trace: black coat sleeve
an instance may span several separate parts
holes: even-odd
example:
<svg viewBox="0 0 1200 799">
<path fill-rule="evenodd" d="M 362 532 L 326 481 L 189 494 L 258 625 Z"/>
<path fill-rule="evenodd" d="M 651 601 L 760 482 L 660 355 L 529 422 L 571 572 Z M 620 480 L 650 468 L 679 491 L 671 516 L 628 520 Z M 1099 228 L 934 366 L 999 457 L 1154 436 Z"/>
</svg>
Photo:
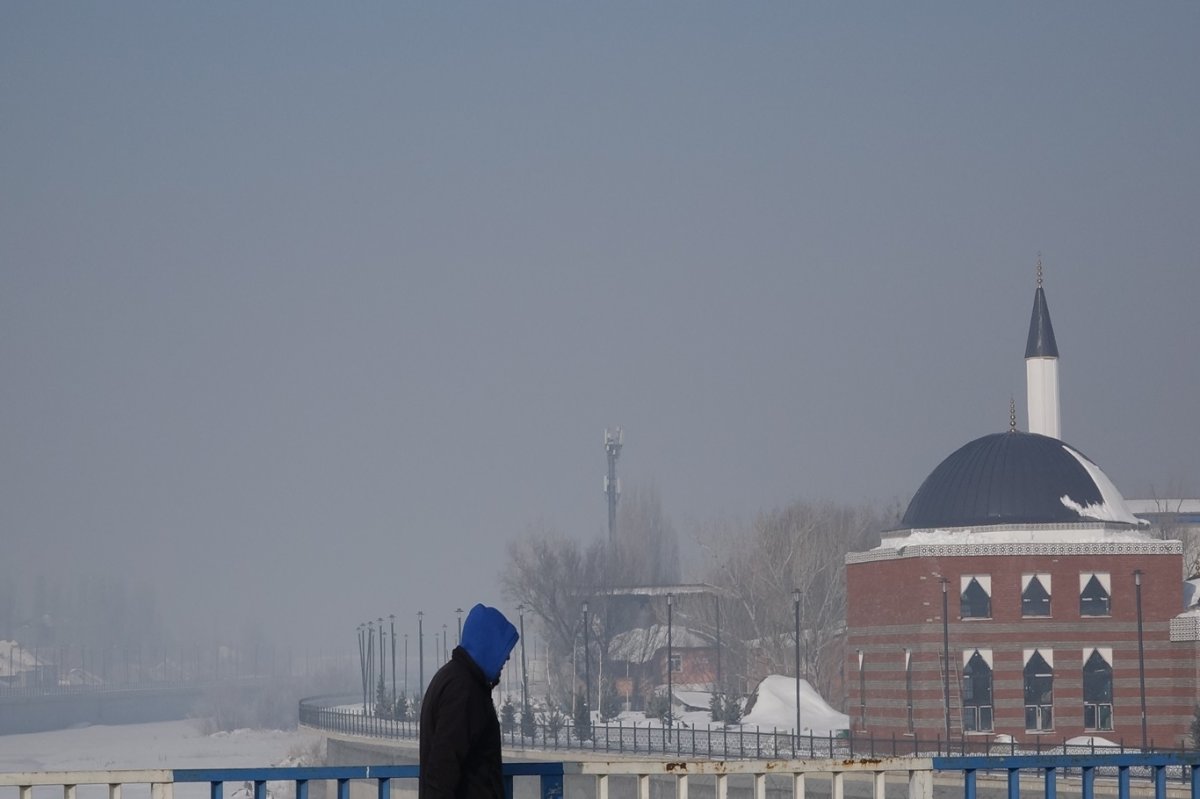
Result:
<svg viewBox="0 0 1200 799">
<path fill-rule="evenodd" d="M 458 679 L 446 684 L 437 699 L 438 704 L 426 762 L 422 766 L 421 778 L 425 789 L 420 799 L 454 799 L 463 778 L 463 769 L 470 751 L 473 734 L 470 705 L 470 687 Z"/>
</svg>

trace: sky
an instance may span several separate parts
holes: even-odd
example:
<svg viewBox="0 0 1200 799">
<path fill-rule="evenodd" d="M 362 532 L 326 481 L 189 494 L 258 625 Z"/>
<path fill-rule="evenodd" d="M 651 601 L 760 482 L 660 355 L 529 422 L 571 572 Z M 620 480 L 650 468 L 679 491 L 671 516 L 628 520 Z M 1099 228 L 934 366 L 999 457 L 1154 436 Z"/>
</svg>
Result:
<svg viewBox="0 0 1200 799">
<path fill-rule="evenodd" d="M 25 587 L 32 575 L 112 574 L 152 584 L 174 629 L 222 631 L 253 622 L 277 636 L 355 648 L 358 622 L 394 613 L 414 633 L 418 609 L 435 629 L 478 600 L 510 609 L 497 581 L 507 543 L 531 528 L 553 527 L 585 543 L 605 533 L 603 430 L 623 427 L 622 483 L 656 486 L 684 545 L 714 519 L 743 519 L 799 499 L 905 503 L 937 462 L 968 440 L 1007 428 L 1011 396 L 1024 425 L 1024 350 L 1039 252 L 1060 354 L 1063 438 L 1101 466 L 1126 496 L 1200 495 L 1196 416 L 1200 278 L 1200 5 L 1193 3 L 405 3 L 11 3 L 0 8 L 0 579 Z"/>
</svg>

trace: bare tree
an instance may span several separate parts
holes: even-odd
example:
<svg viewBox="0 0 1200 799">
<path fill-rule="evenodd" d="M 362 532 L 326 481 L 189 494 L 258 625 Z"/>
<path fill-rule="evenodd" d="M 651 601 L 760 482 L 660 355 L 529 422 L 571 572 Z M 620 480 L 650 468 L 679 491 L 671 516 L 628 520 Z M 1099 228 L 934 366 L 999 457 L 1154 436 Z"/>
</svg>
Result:
<svg viewBox="0 0 1200 799">
<path fill-rule="evenodd" d="M 792 590 L 800 590 L 801 668 L 815 688 L 826 696 L 833 696 L 840 668 L 846 601 L 843 563 L 846 553 L 877 546 L 886 514 L 869 505 L 848 506 L 831 503 L 796 502 L 781 510 L 760 514 L 749 526 L 725 525 L 723 540 L 709 542 L 712 559 L 708 580 L 722 590 L 725 634 L 732 654 L 731 665 L 742 670 L 741 677 L 747 679 L 767 673 L 791 673 L 795 667 L 795 608 Z"/>
<path fill-rule="evenodd" d="M 678 583 L 680 574 L 678 537 L 670 519 L 663 510 L 661 499 L 656 487 L 652 484 L 644 486 L 634 486 L 622 496 L 618 516 L 616 549 L 607 578 L 609 586 L 664 585 Z"/>
</svg>

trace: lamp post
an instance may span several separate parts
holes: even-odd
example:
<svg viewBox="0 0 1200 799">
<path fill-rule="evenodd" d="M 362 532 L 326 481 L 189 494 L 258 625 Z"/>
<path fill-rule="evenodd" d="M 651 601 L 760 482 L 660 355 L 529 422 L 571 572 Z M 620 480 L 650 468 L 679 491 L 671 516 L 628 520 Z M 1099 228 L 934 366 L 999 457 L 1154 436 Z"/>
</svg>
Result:
<svg viewBox="0 0 1200 799">
<path fill-rule="evenodd" d="M 668 593 L 666 598 L 667 604 L 668 628 L 667 669 L 668 684 L 666 725 L 669 739 L 673 720 L 673 665 L 672 661 L 673 655 L 672 623 L 673 603 L 673 593 Z"/>
<path fill-rule="evenodd" d="M 522 687 L 522 714 L 521 725 L 523 738 L 528 727 L 529 723 L 528 684 L 527 678 L 525 636 L 523 621 L 523 615 L 525 608 L 525 604 L 518 604 L 517 609 L 519 614 L 521 655 Z"/>
<path fill-rule="evenodd" d="M 360 671 L 363 694 L 363 714 L 366 715 L 367 711 L 367 686 L 366 663 L 365 656 L 366 652 L 365 645 L 365 629 L 363 624 L 359 624 L 357 628 L 358 642 L 360 661 Z"/>
<path fill-rule="evenodd" d="M 379 630 L 380 648 L 380 667 L 379 678 L 377 682 L 381 683 L 385 680 L 386 666 L 385 629 L 383 623 L 384 619 L 380 616 L 377 620 Z"/>
<path fill-rule="evenodd" d="M 1141 579 L 1143 573 L 1140 569 L 1133 572 L 1135 584 L 1138 644 L 1140 696 L 1141 728 L 1142 749 L 1145 750 L 1147 746 L 1147 720 L 1144 654 L 1143 623 Z"/>
<path fill-rule="evenodd" d="M 372 620 L 368 620 L 364 625 L 366 646 L 365 644 L 365 655 L 366 659 L 364 683 L 364 702 L 369 709 L 370 704 L 370 693 L 372 686 L 374 667 L 374 629 Z M 368 709 L 363 712 L 369 712 Z"/>
<path fill-rule="evenodd" d="M 447 638 L 448 640 L 447 625 L 443 623 L 442 626 L 442 647 L 443 663 L 449 660 Z"/>
<path fill-rule="evenodd" d="M 723 686 L 721 670 L 721 662 L 722 654 L 721 650 L 720 617 L 720 603 L 719 594 L 715 594 L 716 624 L 716 685 L 713 692 L 723 692 Z"/>
<path fill-rule="evenodd" d="M 458 632 L 456 644 L 461 646 L 463 616 L 464 610 L 460 607 L 456 608 Z"/>
<path fill-rule="evenodd" d="M 798 745 L 801 728 L 800 687 L 800 601 L 801 592 L 798 588 L 794 588 L 792 594 L 794 609 L 795 631 L 795 677 L 796 699 L 796 740 Z"/>
<path fill-rule="evenodd" d="M 391 692 L 394 704 L 396 697 L 396 648 L 395 615 L 389 613 L 391 644 L 391 660 L 392 664 L 391 675 Z"/>
<path fill-rule="evenodd" d="M 409 633 L 404 633 L 404 679 L 403 684 L 405 697 L 407 698 L 409 693 L 408 688 L 408 674 L 409 656 L 408 645 Z"/>
<path fill-rule="evenodd" d="M 590 688 L 590 660 L 589 621 L 588 602 L 585 600 L 582 605 L 583 615 L 584 637 L 584 667 L 585 674 L 584 697 L 584 711 L 590 722 L 590 700 L 589 696 Z"/>
<path fill-rule="evenodd" d="M 943 662 L 942 666 L 943 676 L 944 711 L 944 724 L 947 746 L 949 748 L 950 734 L 949 661 L 948 634 L 948 581 L 945 577 L 941 577 L 940 582 L 942 594 L 943 649 Z"/>
<path fill-rule="evenodd" d="M 423 696 L 424 685 L 423 676 L 423 611 L 417 611 L 418 623 L 418 643 L 419 663 L 418 696 Z"/>
</svg>

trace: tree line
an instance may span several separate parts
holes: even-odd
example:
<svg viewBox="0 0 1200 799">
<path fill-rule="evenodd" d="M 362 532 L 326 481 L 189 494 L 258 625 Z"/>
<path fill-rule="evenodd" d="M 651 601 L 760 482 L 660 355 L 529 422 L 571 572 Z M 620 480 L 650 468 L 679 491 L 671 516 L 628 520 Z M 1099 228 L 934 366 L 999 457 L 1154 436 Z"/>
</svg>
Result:
<svg viewBox="0 0 1200 799">
<path fill-rule="evenodd" d="M 717 700 L 751 691 L 754 679 L 769 674 L 795 674 L 796 618 L 800 616 L 801 673 L 832 705 L 842 705 L 843 632 L 846 603 L 843 561 L 847 553 L 876 547 L 882 531 L 898 524 L 900 505 L 800 501 L 747 518 L 703 524 L 691 531 L 686 563 L 681 562 L 679 537 L 653 486 L 636 486 L 621 498 L 614 542 L 603 535 L 585 544 L 543 521 L 509 544 L 501 579 L 506 595 L 533 619 L 548 647 L 547 677 L 552 700 L 567 703 L 584 679 L 579 663 L 586 601 L 593 706 L 612 690 L 608 654 L 615 638 L 629 660 L 648 657 L 652 652 L 629 652 L 629 646 L 659 646 L 651 634 L 638 640 L 627 633 L 666 624 L 665 592 L 652 589 L 686 585 L 687 589 L 673 596 L 674 631 L 692 631 L 714 642 L 720 637 L 721 677 Z"/>
</svg>

